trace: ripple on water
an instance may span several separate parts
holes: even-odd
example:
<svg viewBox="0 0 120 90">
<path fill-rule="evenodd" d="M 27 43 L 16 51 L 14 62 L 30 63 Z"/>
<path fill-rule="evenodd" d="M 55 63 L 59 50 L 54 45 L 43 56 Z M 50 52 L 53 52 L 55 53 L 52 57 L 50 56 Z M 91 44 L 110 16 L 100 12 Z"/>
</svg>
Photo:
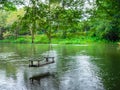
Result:
<svg viewBox="0 0 120 90">
<path fill-rule="evenodd" d="M 74 66 L 75 67 L 77 68 L 74 68 L 68 72 L 65 72 L 61 78 L 60 86 L 60 90 L 64 89 L 65 90 L 104 90 L 103 83 L 102 85 L 100 77 L 97 74 L 98 70 L 96 69 L 98 69 L 94 64 L 93 65 L 91 61 L 92 57 L 85 55 L 81 55 L 79 56 L 68 57 L 65 59 L 71 59 L 72 57 L 73 61 Z M 74 62 L 75 62 L 77 62 L 77 65 L 75 65 L 75 63 Z"/>
<path fill-rule="evenodd" d="M 8 60 L 6 59 L 12 56 L 16 56 L 18 55 L 14 53 L 16 52 L 8 52 L 4 53 L 0 53 L 0 59 L 3 59 Z"/>
</svg>

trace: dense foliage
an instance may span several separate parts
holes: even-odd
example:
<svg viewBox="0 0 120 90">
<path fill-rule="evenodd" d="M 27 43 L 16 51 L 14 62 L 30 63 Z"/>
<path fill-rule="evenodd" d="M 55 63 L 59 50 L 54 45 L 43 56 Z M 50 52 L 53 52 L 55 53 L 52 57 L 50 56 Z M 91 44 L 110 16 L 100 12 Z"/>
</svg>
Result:
<svg viewBox="0 0 120 90">
<path fill-rule="evenodd" d="M 1 0 L 0 3 L 0 14 L 1 12 L 0 19 L 0 39 L 12 38 L 16 39 L 22 36 L 26 36 L 31 35 L 31 39 L 33 44 L 37 35 L 46 35 L 50 43 L 52 38 L 56 38 L 67 39 L 82 37 L 91 37 L 99 39 L 104 39 L 110 41 L 118 41 L 120 38 L 120 10 L 119 12 L 120 4 L 119 6 L 120 2 L 119 0 L 112 0 L 114 1 L 108 0 L 95 0 L 97 1 L 91 0 L 44 0 L 46 1 L 40 0 L 27 0 L 27 4 L 25 0 L 14 0 Z M 21 8 L 18 7 L 22 6 L 21 7 Z"/>
</svg>

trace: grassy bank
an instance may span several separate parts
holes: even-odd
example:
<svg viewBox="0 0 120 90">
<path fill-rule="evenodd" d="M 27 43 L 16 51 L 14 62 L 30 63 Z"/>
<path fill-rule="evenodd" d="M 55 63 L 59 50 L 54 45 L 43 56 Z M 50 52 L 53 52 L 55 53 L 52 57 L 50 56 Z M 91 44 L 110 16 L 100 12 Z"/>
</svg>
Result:
<svg viewBox="0 0 120 90">
<path fill-rule="evenodd" d="M 65 39 L 57 37 L 58 38 L 52 38 L 52 42 L 50 43 L 57 44 L 81 44 L 96 43 L 108 43 L 108 41 L 99 39 L 94 37 L 82 36 L 78 37 L 65 38 Z M 1 40 L 0 41 L 2 43 L 31 43 L 31 36 L 20 36 L 16 39 L 13 37 L 7 39 Z M 44 35 L 39 35 L 35 36 L 35 38 L 34 43 L 39 44 L 45 44 L 49 43 L 49 42 L 48 38 Z"/>
</svg>

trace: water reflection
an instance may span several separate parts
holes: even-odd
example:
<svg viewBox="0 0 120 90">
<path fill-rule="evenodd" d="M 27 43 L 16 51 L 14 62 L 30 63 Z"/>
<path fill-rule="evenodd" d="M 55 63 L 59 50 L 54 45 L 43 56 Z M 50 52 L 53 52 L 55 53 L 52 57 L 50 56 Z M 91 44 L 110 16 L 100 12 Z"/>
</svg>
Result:
<svg viewBox="0 0 120 90">
<path fill-rule="evenodd" d="M 120 80 L 119 81 L 120 75 L 120 56 L 119 47 L 112 45 L 82 45 L 53 45 L 53 49 L 51 50 L 49 49 L 49 45 L 43 45 L 35 44 L 37 45 L 27 44 L 0 44 L 0 90 L 119 90 Z M 42 55 L 48 55 L 48 52 L 50 56 L 54 56 L 55 58 L 55 63 L 42 67 L 36 68 L 28 68 L 29 60 L 32 57 L 38 58 Z"/>
<path fill-rule="evenodd" d="M 59 76 L 60 80 L 59 87 L 60 85 L 60 90 L 86 90 L 104 90 L 103 83 L 102 85 L 101 78 L 95 73 L 98 72 L 98 68 L 90 62 L 92 58 L 92 57 L 84 55 L 79 55 L 74 56 L 70 56 L 63 60 L 66 60 L 65 65 L 63 62 L 60 67 L 60 64 L 58 68 L 61 69 L 64 67 L 65 70 L 63 70 L 59 73 L 63 72 L 62 75 Z M 67 61 L 68 59 L 68 63 Z M 58 71 L 60 71 L 59 69 Z"/>
<path fill-rule="evenodd" d="M 104 90 L 104 89 L 103 85 L 101 81 L 101 76 L 100 78 L 97 74 L 98 71 L 99 73 L 99 71 L 96 65 L 94 65 L 91 63 L 92 57 L 88 56 L 83 56 L 85 55 L 81 56 L 78 56 L 76 57 L 77 61 L 77 63 L 79 63 L 78 69 L 80 69 L 76 71 L 79 72 L 79 76 L 77 77 L 79 77 L 79 81 L 83 83 L 80 84 L 82 90 L 85 88 L 87 88 L 84 90 L 89 90 L 87 89 L 92 90 Z"/>
<path fill-rule="evenodd" d="M 0 78 L 1 76 L 0 81 L 0 89 L 3 90 L 28 90 L 26 89 L 25 88 L 24 82 L 23 73 L 19 72 L 21 73 L 17 73 L 16 77 L 18 77 L 14 79 L 12 76 L 8 77 L 4 76 L 6 75 L 5 71 L 2 75 L 0 71 Z"/>
</svg>

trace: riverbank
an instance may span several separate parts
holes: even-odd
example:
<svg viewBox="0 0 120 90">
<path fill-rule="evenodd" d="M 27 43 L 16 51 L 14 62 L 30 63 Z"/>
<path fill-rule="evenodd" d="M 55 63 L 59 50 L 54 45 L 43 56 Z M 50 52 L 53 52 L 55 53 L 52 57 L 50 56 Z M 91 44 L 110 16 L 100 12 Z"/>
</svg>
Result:
<svg viewBox="0 0 120 90">
<path fill-rule="evenodd" d="M 83 36 L 79 36 L 81 37 L 76 37 L 66 38 L 62 38 L 56 37 L 58 38 L 52 38 L 51 43 L 54 44 L 87 44 L 90 43 L 88 44 L 93 43 L 118 43 L 116 42 L 112 42 L 102 39 L 100 39 L 95 37 Z M 2 40 L 0 40 L 0 43 L 31 43 L 31 36 L 20 36 L 16 39 L 13 37 Z M 37 44 L 48 44 L 49 42 L 48 38 L 44 35 L 37 35 L 36 37 L 35 35 L 34 43 Z"/>
</svg>

